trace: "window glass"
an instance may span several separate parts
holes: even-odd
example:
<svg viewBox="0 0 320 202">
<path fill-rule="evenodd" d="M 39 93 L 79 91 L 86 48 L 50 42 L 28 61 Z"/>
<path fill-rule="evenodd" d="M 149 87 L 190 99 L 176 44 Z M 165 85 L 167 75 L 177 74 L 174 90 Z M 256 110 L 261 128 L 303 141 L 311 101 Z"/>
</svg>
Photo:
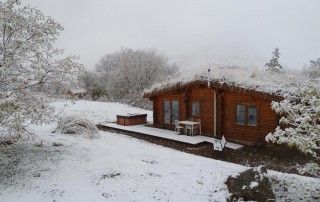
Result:
<svg viewBox="0 0 320 202">
<path fill-rule="evenodd" d="M 164 109 L 163 107 L 164 111 L 164 123 L 169 124 L 170 124 L 170 115 L 171 117 L 170 108 L 170 101 L 166 100 L 164 102 Z"/>
<path fill-rule="evenodd" d="M 172 101 L 172 122 L 176 121 L 174 120 L 179 120 L 179 101 Z"/>
<path fill-rule="evenodd" d="M 198 102 L 193 102 L 192 105 L 192 115 L 200 115 L 200 103 Z"/>
<path fill-rule="evenodd" d="M 245 124 L 245 105 L 237 105 L 237 112 L 236 123 L 239 124 Z"/>
<path fill-rule="evenodd" d="M 248 125 L 257 125 L 257 109 L 255 105 L 249 105 L 248 108 Z"/>
</svg>

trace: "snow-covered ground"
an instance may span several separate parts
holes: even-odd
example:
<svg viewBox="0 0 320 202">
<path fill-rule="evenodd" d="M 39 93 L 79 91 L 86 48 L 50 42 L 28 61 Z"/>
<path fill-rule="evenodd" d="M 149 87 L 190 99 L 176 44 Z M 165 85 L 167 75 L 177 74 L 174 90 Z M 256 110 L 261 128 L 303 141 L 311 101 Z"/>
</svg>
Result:
<svg viewBox="0 0 320 202">
<path fill-rule="evenodd" d="M 54 129 L 54 124 L 30 127 L 41 138 L 34 141 L 22 141 L 6 147 L 0 145 L 0 201 L 146 201 L 225 201 L 228 194 L 227 188 L 224 182 L 229 175 L 245 170 L 246 167 L 234 164 L 192 155 L 146 142 L 123 135 L 106 132 L 101 132 L 101 138 L 93 140 L 86 139 L 82 137 L 50 133 Z M 276 195 L 281 201 L 293 201 L 297 200 L 310 201 L 312 197 L 320 195 L 319 190 L 320 179 L 269 171 L 269 175 Z M 107 103 L 83 101 L 77 101 L 74 105 L 69 103 L 62 114 L 81 114 L 97 123 L 115 121 L 116 114 L 133 113 L 147 113 L 149 118 L 152 119 L 152 112 L 116 103 Z M 61 109 L 66 101 L 52 103 L 57 109 Z"/>
<path fill-rule="evenodd" d="M 150 122 L 153 120 L 153 115 L 152 111 L 145 110 L 114 102 L 107 103 L 105 102 L 81 101 L 58 101 L 53 103 L 53 105 L 56 109 L 57 114 L 62 111 L 59 116 L 70 115 L 80 115 L 85 117 L 98 124 L 98 123 L 115 122 L 116 120 L 116 115 L 124 115 L 130 113 L 142 113 L 147 114 L 147 121 Z"/>
</svg>

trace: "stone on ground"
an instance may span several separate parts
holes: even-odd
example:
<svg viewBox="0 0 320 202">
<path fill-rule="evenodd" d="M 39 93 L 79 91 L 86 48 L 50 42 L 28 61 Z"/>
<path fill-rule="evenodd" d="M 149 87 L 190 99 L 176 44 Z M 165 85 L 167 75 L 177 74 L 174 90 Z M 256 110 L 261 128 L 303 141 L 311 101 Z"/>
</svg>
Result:
<svg viewBox="0 0 320 202">
<path fill-rule="evenodd" d="M 236 201 L 240 200 L 249 201 L 275 201 L 275 196 L 271 188 L 270 182 L 266 176 L 267 171 L 265 167 L 258 167 L 256 168 L 251 168 L 235 176 L 229 176 L 226 182 L 228 188 L 231 195 L 229 199 L 231 201 Z"/>
</svg>

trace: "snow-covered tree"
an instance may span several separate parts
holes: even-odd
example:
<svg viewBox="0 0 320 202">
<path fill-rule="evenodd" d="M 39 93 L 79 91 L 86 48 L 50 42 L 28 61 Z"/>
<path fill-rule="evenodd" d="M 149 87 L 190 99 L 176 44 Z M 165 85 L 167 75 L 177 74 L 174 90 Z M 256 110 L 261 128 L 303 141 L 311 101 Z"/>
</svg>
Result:
<svg viewBox="0 0 320 202">
<path fill-rule="evenodd" d="M 272 56 L 271 60 L 267 63 L 265 65 L 266 69 L 267 67 L 266 71 L 269 71 L 274 73 L 278 73 L 283 72 L 283 69 L 279 62 L 280 55 L 279 48 L 275 48 L 274 52 L 272 52 Z"/>
<path fill-rule="evenodd" d="M 38 124 L 52 120 L 53 109 L 49 106 L 47 97 L 38 96 L 33 89 L 39 86 L 49 86 L 67 80 L 74 80 L 83 67 L 74 61 L 78 58 L 74 56 L 63 57 L 63 50 L 55 48 L 54 44 L 59 34 L 64 28 L 53 19 L 44 15 L 40 10 L 26 6 L 22 6 L 18 0 L 9 0 L 5 2 L 0 2 L 0 126 L 0 135 L 15 138 L 27 132 L 26 127 L 27 122 Z"/>
<path fill-rule="evenodd" d="M 308 70 L 308 72 L 309 78 L 314 79 L 320 79 L 320 58 L 316 59 L 318 60 L 311 60 L 310 62 L 310 66 Z"/>
<path fill-rule="evenodd" d="M 97 100 L 95 99 L 100 99 L 107 96 L 107 93 L 106 88 L 104 85 L 105 82 L 102 80 L 103 81 L 99 81 L 99 77 L 100 78 L 95 72 L 91 71 L 85 71 L 81 77 L 80 79 L 84 85 L 84 88 L 88 90 L 88 92 L 90 92 L 92 99 Z"/>
<path fill-rule="evenodd" d="M 95 70 L 99 76 L 99 80 L 106 88 L 108 95 L 114 99 L 126 102 L 126 103 L 135 105 L 139 102 L 146 102 L 142 97 L 143 90 L 150 87 L 155 83 L 166 80 L 168 76 L 174 77 L 179 69 L 175 64 L 170 64 L 167 58 L 153 50 L 134 50 L 126 48 L 112 54 L 108 54 L 101 58 L 100 62 L 96 66 Z"/>
<path fill-rule="evenodd" d="M 297 91 L 292 95 L 289 94 L 285 95 L 285 99 L 280 102 L 273 102 L 272 107 L 281 117 L 279 122 L 281 125 L 276 128 L 274 133 L 271 133 L 266 136 L 266 141 L 268 141 L 279 144 L 286 144 L 291 147 L 295 147 L 299 150 L 307 154 L 311 154 L 317 159 L 312 168 L 316 174 L 316 175 L 320 175 L 320 169 L 319 165 L 320 155 L 319 157 L 320 151 L 320 97 L 319 84 L 310 84 Z M 316 169 L 314 165 L 318 165 Z"/>
</svg>

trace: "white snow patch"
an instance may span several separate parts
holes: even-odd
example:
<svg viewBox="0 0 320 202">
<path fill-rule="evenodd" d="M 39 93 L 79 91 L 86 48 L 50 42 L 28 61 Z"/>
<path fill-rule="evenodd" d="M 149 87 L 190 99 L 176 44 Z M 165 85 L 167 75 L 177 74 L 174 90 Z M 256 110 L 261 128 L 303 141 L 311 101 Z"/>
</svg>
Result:
<svg viewBox="0 0 320 202">
<path fill-rule="evenodd" d="M 147 121 L 152 123 L 153 117 L 153 113 L 149 110 L 144 110 L 140 108 L 131 107 L 128 105 L 112 102 L 113 103 L 100 102 L 88 101 L 80 100 L 75 102 L 71 101 L 64 101 L 54 102 L 53 105 L 58 111 L 64 110 L 62 111 L 61 116 L 71 115 L 75 115 L 79 114 L 84 117 L 92 121 L 97 124 L 100 123 L 116 122 L 116 115 L 126 114 L 130 113 L 131 114 L 147 114 Z"/>
<path fill-rule="evenodd" d="M 234 173 L 230 176 L 233 178 L 238 178 L 236 177 L 240 176 L 240 173 Z"/>
<path fill-rule="evenodd" d="M 250 188 L 252 189 L 258 186 L 258 182 L 254 182 L 256 181 L 250 183 Z"/>
<path fill-rule="evenodd" d="M 244 171 L 246 167 L 234 164 L 197 156 L 185 153 L 123 135 L 106 132 L 101 132 L 101 138 L 90 140 L 75 136 L 51 133 L 55 124 L 39 126 L 31 126 L 32 130 L 38 134 L 44 143 L 28 141 L 21 141 L 6 147 L 0 145 L 0 201 L 33 201 L 101 201 L 105 200 L 112 201 L 225 201 L 229 194 L 225 182 L 228 176 Z M 268 175 L 272 182 L 276 196 L 282 200 L 290 199 L 293 201 L 301 197 L 307 201 L 312 201 L 312 197 L 319 196 L 319 179 L 270 171 Z M 66 103 L 70 104 L 63 113 L 70 114 L 76 114 L 80 112 L 96 123 L 103 121 L 115 120 L 115 115 L 119 112 L 141 113 L 145 112 L 152 116 L 151 112 L 115 103 L 107 103 L 80 101 L 73 105 L 68 102 L 57 102 L 52 104 L 59 109 Z M 288 194 L 284 189 L 288 188 Z"/>
</svg>

